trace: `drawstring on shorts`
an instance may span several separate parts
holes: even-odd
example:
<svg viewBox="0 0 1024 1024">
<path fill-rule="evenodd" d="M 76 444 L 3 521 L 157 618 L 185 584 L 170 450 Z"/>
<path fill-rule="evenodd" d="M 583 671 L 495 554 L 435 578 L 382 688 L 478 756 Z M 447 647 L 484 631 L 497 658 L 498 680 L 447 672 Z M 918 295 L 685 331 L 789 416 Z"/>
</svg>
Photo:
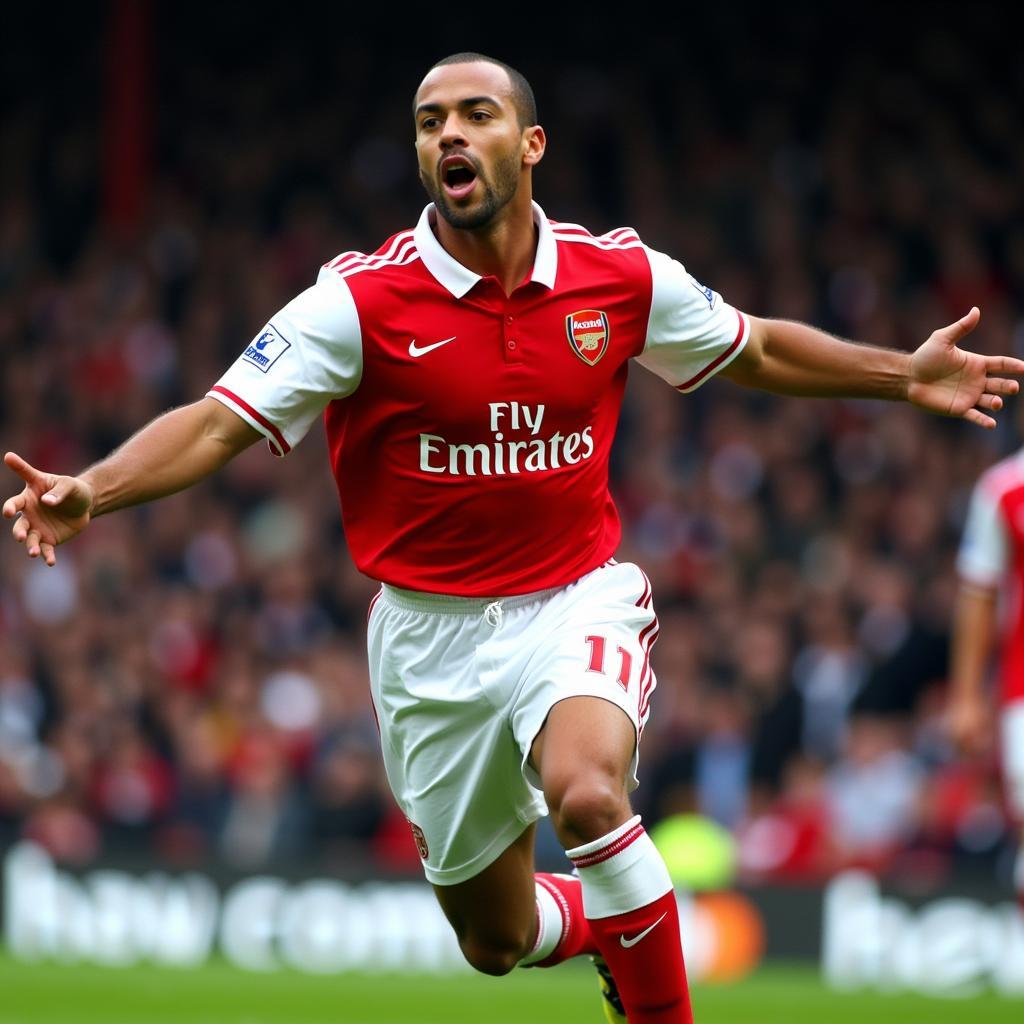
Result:
<svg viewBox="0 0 1024 1024">
<path fill-rule="evenodd" d="M 503 620 L 503 607 L 501 601 L 493 601 L 484 608 L 484 618 L 487 624 L 495 628 L 499 628 L 502 624 Z"/>
<path fill-rule="evenodd" d="M 475 598 L 410 591 L 397 588 L 385 583 L 381 591 L 383 601 L 394 607 L 423 613 L 455 616 L 464 615 L 480 618 L 491 628 L 496 629 L 503 625 L 505 611 L 517 609 L 548 599 L 566 589 L 561 586 L 540 591 L 497 598 L 489 597 Z"/>
</svg>

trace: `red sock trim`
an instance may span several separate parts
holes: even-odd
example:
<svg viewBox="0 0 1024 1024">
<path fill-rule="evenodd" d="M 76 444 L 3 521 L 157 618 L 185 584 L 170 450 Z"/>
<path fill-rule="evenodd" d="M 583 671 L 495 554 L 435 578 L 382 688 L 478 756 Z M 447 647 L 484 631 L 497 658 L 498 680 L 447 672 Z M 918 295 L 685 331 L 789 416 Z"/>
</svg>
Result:
<svg viewBox="0 0 1024 1024">
<path fill-rule="evenodd" d="M 574 878 L 556 878 L 548 874 L 537 873 L 534 880 L 552 895 L 562 915 L 563 927 L 559 940 L 550 955 L 532 966 L 538 967 L 551 967 L 581 954 L 597 954 L 598 948 L 583 909 L 581 882 Z"/>
<path fill-rule="evenodd" d="M 572 859 L 573 864 L 580 869 L 593 866 L 603 862 L 620 853 L 643 835 L 645 830 L 639 822 L 629 830 L 606 846 L 596 851 Z"/>
<path fill-rule="evenodd" d="M 560 889 L 542 874 L 535 874 L 535 882 L 543 887 L 554 899 L 562 915 L 562 931 L 559 939 L 552 954 L 553 956 L 563 946 L 569 934 L 571 926 L 571 909 L 567 899 Z"/>
</svg>

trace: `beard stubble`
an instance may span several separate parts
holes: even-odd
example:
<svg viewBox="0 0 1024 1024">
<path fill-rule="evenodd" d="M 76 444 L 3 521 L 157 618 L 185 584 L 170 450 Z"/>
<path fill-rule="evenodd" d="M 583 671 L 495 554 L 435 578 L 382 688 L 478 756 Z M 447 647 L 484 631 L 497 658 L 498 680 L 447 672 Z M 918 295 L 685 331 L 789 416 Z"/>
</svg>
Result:
<svg viewBox="0 0 1024 1024">
<path fill-rule="evenodd" d="M 478 161 L 472 161 L 477 171 L 477 185 L 483 189 L 483 197 L 475 208 L 462 210 L 451 203 L 436 178 L 421 174 L 421 181 L 438 212 L 451 227 L 463 230 L 478 230 L 487 226 L 501 210 L 512 200 L 518 188 L 520 171 L 517 151 L 495 161 L 492 184 L 481 172 Z"/>
</svg>

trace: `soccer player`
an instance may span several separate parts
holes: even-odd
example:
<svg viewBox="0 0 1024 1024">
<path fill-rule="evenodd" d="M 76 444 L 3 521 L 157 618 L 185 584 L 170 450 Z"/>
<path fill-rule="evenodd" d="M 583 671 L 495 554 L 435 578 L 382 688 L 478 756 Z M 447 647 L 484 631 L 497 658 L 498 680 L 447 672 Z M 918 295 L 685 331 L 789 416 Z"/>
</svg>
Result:
<svg viewBox="0 0 1024 1024">
<path fill-rule="evenodd" d="M 986 690 L 990 658 L 997 643 L 1001 648 L 998 670 L 999 746 L 1006 806 L 1017 831 L 1018 846 L 1013 881 L 1018 901 L 1024 908 L 1024 448 L 985 471 L 974 488 L 958 559 L 959 582 L 952 639 L 950 697 L 947 721 L 953 738 L 969 754 L 982 750 L 990 732 L 991 715 Z M 1006 607 L 999 609 L 1000 595 Z"/>
<path fill-rule="evenodd" d="M 888 398 L 990 427 L 1024 362 L 965 353 L 956 343 L 978 323 L 978 310 L 931 334 L 912 355 L 846 343 L 801 324 L 757 319 L 735 309 L 625 227 L 597 237 L 581 226 L 550 221 L 532 199 L 532 172 L 546 151 L 531 89 L 520 73 L 489 57 L 459 53 L 430 68 L 414 97 L 415 143 L 421 179 L 431 200 L 414 229 L 398 233 L 373 254 L 345 253 L 322 267 L 317 282 L 274 315 L 204 399 L 156 418 L 115 452 L 75 478 L 41 472 L 11 452 L 5 459 L 26 485 L 3 506 L 28 554 L 54 564 L 56 546 L 85 528 L 91 517 L 183 489 L 212 472 L 262 436 L 283 456 L 323 414 L 348 543 L 360 570 L 383 584 L 370 609 L 368 632 L 371 684 L 389 782 L 414 831 L 426 873 L 471 965 L 497 975 L 521 964 L 547 966 L 584 952 L 597 958 L 608 1020 L 648 1024 L 691 1021 L 674 892 L 665 866 L 630 806 L 640 739 L 655 683 L 648 658 L 658 631 L 649 582 L 637 566 L 613 561 L 621 527 L 608 490 L 608 457 L 631 358 L 687 393 L 718 372 L 741 384 L 784 394 Z M 547 811 L 576 871 L 573 876 L 533 874 L 534 822 Z"/>
</svg>

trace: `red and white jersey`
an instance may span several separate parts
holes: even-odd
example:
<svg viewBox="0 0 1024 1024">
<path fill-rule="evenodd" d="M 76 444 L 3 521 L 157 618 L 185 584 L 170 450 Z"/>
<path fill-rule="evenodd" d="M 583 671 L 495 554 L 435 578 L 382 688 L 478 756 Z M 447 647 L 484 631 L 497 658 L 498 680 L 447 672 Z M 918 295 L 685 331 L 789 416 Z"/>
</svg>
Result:
<svg viewBox="0 0 1024 1024">
<path fill-rule="evenodd" d="M 1002 589 L 1004 601 L 1002 631 L 1003 641 L 1000 674 L 1003 700 L 1024 699 L 1024 449 L 998 463 L 981 476 L 973 492 L 957 564 L 962 579 L 977 586 Z"/>
<path fill-rule="evenodd" d="M 316 284 L 279 310 L 209 393 L 266 435 L 274 453 L 285 455 L 323 413 L 348 545 L 358 568 L 374 579 L 408 589 L 472 597 L 521 594 L 573 582 L 611 557 L 620 540 L 620 523 L 608 489 L 608 461 L 631 357 L 682 391 L 691 391 L 731 361 L 747 343 L 748 320 L 669 257 L 646 247 L 631 228 L 596 237 L 578 225 L 550 222 L 534 204 L 538 243 L 532 275 L 507 297 L 495 278 L 477 276 L 446 253 L 433 232 L 434 206 L 427 206 L 415 229 L 397 234 L 374 254 L 345 253 L 323 267 Z"/>
</svg>

